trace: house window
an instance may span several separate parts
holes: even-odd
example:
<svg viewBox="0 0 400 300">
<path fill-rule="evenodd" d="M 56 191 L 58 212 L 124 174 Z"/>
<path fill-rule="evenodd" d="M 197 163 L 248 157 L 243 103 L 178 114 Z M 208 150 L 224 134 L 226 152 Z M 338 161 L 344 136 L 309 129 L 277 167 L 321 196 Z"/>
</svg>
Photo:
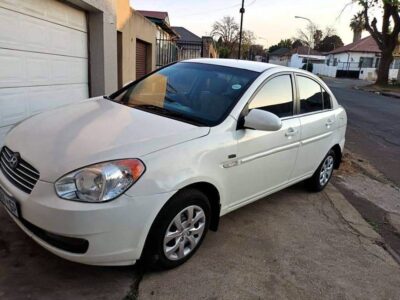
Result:
<svg viewBox="0 0 400 300">
<path fill-rule="evenodd" d="M 336 57 L 335 59 L 334 57 L 333 66 L 337 66 L 338 65 L 338 61 Z"/>
<path fill-rule="evenodd" d="M 361 57 L 360 60 L 360 65 L 359 63 L 360 68 L 372 68 L 373 66 L 373 62 L 374 58 L 370 57 Z"/>
<path fill-rule="evenodd" d="M 390 68 L 393 69 L 400 69 L 400 58 L 396 58 L 392 63 Z"/>
</svg>

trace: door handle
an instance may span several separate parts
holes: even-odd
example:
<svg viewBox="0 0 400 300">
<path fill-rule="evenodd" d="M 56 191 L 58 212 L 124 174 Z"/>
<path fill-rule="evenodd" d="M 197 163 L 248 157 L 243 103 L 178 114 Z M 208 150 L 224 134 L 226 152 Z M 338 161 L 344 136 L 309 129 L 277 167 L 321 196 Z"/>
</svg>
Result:
<svg viewBox="0 0 400 300">
<path fill-rule="evenodd" d="M 327 120 L 325 125 L 328 127 L 329 127 L 333 124 L 334 124 L 335 121 L 331 119 L 329 119 Z"/>
<path fill-rule="evenodd" d="M 285 134 L 286 137 L 291 137 L 297 134 L 298 130 L 291 127 L 289 128 L 288 129 Z"/>
</svg>

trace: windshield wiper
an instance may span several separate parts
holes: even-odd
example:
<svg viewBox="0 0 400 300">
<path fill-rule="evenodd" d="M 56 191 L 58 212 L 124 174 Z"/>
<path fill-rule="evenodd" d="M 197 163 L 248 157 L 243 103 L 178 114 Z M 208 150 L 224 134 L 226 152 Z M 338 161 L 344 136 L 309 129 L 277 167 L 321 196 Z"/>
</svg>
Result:
<svg viewBox="0 0 400 300">
<path fill-rule="evenodd" d="M 177 112 L 172 111 L 159 106 L 148 104 L 140 104 L 142 105 L 137 105 L 131 106 L 131 107 L 139 109 L 150 112 L 154 112 L 154 113 L 172 118 L 190 123 L 194 125 L 200 126 L 204 126 L 205 124 Z"/>
<path fill-rule="evenodd" d="M 103 98 L 107 100 L 114 100 L 109 97 L 111 96 L 105 95 L 104 95 Z"/>
</svg>

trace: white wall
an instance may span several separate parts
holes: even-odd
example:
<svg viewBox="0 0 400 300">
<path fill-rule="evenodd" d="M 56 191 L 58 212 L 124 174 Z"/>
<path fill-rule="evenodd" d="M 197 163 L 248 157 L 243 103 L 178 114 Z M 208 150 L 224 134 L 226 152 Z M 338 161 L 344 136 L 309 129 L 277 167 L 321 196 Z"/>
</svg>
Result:
<svg viewBox="0 0 400 300">
<path fill-rule="evenodd" d="M 398 74 L 399 70 L 397 69 L 390 69 L 389 73 L 389 77 L 390 81 L 392 79 L 397 79 Z"/>
<path fill-rule="evenodd" d="M 300 58 L 298 54 L 293 54 L 291 57 L 290 61 L 289 66 L 295 68 L 299 68 L 299 69 L 303 67 L 303 59 L 301 56 Z"/>
<path fill-rule="evenodd" d="M 333 61 L 336 57 L 337 61 L 338 65 L 337 64 L 338 70 L 346 69 L 351 70 L 359 70 L 359 64 L 361 57 L 370 57 L 375 58 L 373 64 L 374 65 L 375 65 L 376 57 L 375 53 L 371 53 L 351 52 L 349 53 L 342 53 L 336 54 L 329 56 L 331 60 L 331 66 L 333 63 Z M 348 61 L 351 64 L 347 64 Z"/>
<path fill-rule="evenodd" d="M 269 63 L 272 64 L 284 66 L 288 66 L 289 62 L 288 58 L 286 57 L 284 58 L 272 57 L 269 59 Z"/>
<path fill-rule="evenodd" d="M 336 77 L 337 67 L 335 66 L 329 66 L 325 64 L 314 64 L 313 67 L 313 73 L 317 75 L 319 75 L 331 77 Z"/>
<path fill-rule="evenodd" d="M 362 68 L 360 72 L 360 74 L 359 79 L 363 80 L 374 81 L 377 79 L 377 75 L 376 68 Z"/>
</svg>

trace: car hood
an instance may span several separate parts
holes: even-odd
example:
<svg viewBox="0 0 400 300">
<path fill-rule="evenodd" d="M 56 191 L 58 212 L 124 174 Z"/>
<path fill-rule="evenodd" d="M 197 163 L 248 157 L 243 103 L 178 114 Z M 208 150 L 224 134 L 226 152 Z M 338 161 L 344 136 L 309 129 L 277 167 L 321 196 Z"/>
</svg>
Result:
<svg viewBox="0 0 400 300">
<path fill-rule="evenodd" d="M 66 173 L 91 164 L 115 159 L 130 158 L 139 158 L 144 155 L 181 143 L 207 135 L 210 128 L 197 126 L 124 106 L 108 100 L 96 98 L 76 104 L 66 106 L 34 116 L 17 125 L 6 137 L 5 144 L 12 150 L 19 153 L 23 159 L 39 170 L 41 180 L 53 182 Z"/>
</svg>

